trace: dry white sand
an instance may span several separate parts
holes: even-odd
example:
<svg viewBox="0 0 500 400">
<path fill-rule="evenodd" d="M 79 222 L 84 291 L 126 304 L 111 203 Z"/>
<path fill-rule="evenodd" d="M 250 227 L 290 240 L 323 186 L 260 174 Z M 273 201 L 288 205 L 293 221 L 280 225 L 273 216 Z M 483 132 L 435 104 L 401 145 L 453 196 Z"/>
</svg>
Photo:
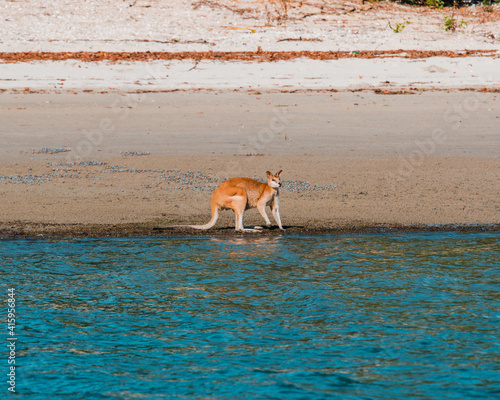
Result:
<svg viewBox="0 0 500 400">
<path fill-rule="evenodd" d="M 63 0 L 20 0 L 0 2 L 0 52 L 35 51 L 222 51 L 256 50 L 259 46 L 264 50 L 376 50 L 391 49 L 434 50 L 499 49 L 500 38 L 499 9 L 495 5 L 490 13 L 480 6 L 454 12 L 458 21 L 464 20 L 468 24 L 454 33 L 443 30 L 444 17 L 452 14 L 451 10 L 420 9 L 388 2 L 360 4 L 356 1 L 324 0 L 288 1 L 289 8 L 285 12 L 278 1 L 268 0 L 147 0 L 70 1 Z M 411 22 L 398 33 L 393 30 L 406 21 Z M 289 40 L 303 38 L 299 41 Z"/>
<path fill-rule="evenodd" d="M 123 62 L 119 63 L 67 61 L 0 64 L 0 89 L 57 91 L 66 90 L 125 91 L 129 92 L 201 89 L 234 90 L 264 90 L 330 89 L 341 90 L 380 89 L 384 90 L 411 89 L 454 89 L 477 88 L 500 89 L 500 58 L 485 57 L 445 58 L 440 56 L 422 59 L 389 58 L 377 59 L 341 59 L 328 61 L 307 59 L 273 62 L 202 61 L 197 63 L 192 60 L 160 62 Z"/>
<path fill-rule="evenodd" d="M 377 88 L 498 88 L 500 84 L 500 8 L 494 5 L 489 12 L 483 7 L 469 7 L 457 11 L 410 7 L 388 2 L 362 4 L 336 0 L 299 2 L 289 0 L 286 13 L 279 1 L 191 0 L 124 0 L 98 1 L 33 0 L 4 2 L 0 3 L 0 14 L 3 19 L 0 29 L 0 52 L 45 51 L 59 52 L 74 51 L 255 51 L 259 48 L 272 51 L 308 50 L 335 51 L 380 50 L 494 50 L 497 57 L 456 59 L 436 57 L 415 60 L 398 57 L 394 59 L 347 59 L 323 61 L 305 59 L 272 63 L 202 61 L 197 64 L 192 61 L 113 63 L 85 63 L 73 61 L 0 64 L 0 89 L 31 90 L 121 90 L 128 91 L 189 89 L 194 88 L 281 90 L 332 88 L 338 90 Z M 457 21 L 464 20 L 468 24 L 452 32 L 443 30 L 444 18 L 453 14 Z M 395 26 L 410 21 L 400 32 L 395 32 Z"/>
</svg>

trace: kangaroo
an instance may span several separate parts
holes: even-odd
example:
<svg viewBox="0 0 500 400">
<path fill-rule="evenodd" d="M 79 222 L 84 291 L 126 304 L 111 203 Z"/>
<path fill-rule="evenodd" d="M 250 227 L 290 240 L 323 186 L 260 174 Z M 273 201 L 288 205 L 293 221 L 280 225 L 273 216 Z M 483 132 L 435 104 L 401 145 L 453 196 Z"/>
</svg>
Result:
<svg viewBox="0 0 500 400">
<path fill-rule="evenodd" d="M 227 180 L 217 187 L 212 196 L 211 201 L 211 210 L 212 216 L 210 221 L 204 225 L 199 225 L 177 226 L 179 228 L 190 228 L 203 230 L 207 230 L 211 228 L 215 225 L 219 215 L 219 210 L 232 209 L 235 213 L 236 220 L 235 225 L 235 230 L 243 232 L 258 232 L 262 227 L 255 227 L 255 229 L 245 229 L 243 223 L 243 217 L 245 210 L 256 207 L 265 220 L 267 226 L 270 227 L 271 223 L 264 208 L 269 205 L 275 220 L 278 225 L 279 229 L 284 230 L 281 223 L 279 212 L 279 203 L 278 198 L 281 181 L 280 177 L 282 170 L 273 175 L 271 172 L 267 171 L 267 183 L 262 183 L 253 179 L 240 177 Z"/>
</svg>

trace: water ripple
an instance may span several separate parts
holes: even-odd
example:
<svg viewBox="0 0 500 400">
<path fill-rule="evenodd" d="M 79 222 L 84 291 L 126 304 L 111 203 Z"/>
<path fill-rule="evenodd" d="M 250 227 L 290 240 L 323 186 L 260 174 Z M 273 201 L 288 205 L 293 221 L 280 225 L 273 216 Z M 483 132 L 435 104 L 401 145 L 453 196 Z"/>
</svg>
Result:
<svg viewBox="0 0 500 400">
<path fill-rule="evenodd" d="M 15 286 L 17 291 L 20 374 L 18 378 L 19 397 L 44 399 L 67 398 L 104 399 L 114 398 L 181 399 L 298 399 L 493 398 L 500 393 L 499 358 L 500 253 L 497 234 L 425 233 L 265 237 L 210 238 L 206 237 L 44 240 L 0 240 L 0 280 L 2 287 Z"/>
</svg>

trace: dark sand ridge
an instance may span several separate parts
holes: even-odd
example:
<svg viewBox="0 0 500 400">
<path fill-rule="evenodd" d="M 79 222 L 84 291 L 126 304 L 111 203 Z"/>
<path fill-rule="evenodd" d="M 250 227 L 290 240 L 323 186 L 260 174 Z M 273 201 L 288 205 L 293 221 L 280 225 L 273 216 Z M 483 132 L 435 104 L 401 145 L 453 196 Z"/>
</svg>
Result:
<svg viewBox="0 0 500 400">
<path fill-rule="evenodd" d="M 0 61 L 8 63 L 43 61 L 77 60 L 83 62 L 94 62 L 101 61 L 120 62 L 166 60 L 210 60 L 233 61 L 286 61 L 304 58 L 319 60 L 333 60 L 343 58 L 354 58 L 365 59 L 393 57 L 412 58 L 446 57 L 450 58 L 475 56 L 492 57 L 497 57 L 497 50 L 470 50 L 456 51 L 434 50 L 429 51 L 419 50 L 382 50 L 340 51 L 264 51 L 260 49 L 256 51 L 211 51 L 157 52 L 146 51 L 138 52 L 106 52 L 102 51 L 90 52 L 0 52 Z"/>
<path fill-rule="evenodd" d="M 441 224 L 493 224 L 492 230 L 500 223 L 500 145 L 498 135 L 500 111 L 495 93 L 459 92 L 427 92 L 411 95 L 384 96 L 370 92 L 270 94 L 179 92 L 147 95 L 93 94 L 62 95 L 46 94 L 2 95 L 1 100 L 0 224 L 3 235 L 96 235 L 163 234 L 171 232 L 155 229 L 178 223 L 206 223 L 210 217 L 209 202 L 212 190 L 223 179 L 234 176 L 264 177 L 265 171 L 283 169 L 283 177 L 287 184 L 281 195 L 281 216 L 290 232 L 303 232 L 305 228 L 344 230 L 369 230 L 381 227 L 418 227 Z M 219 234 L 231 233 L 234 226 L 234 214 L 224 212 L 216 227 Z M 257 210 L 249 210 L 245 217 L 246 225 L 263 224 Z M 32 153 L 43 149 L 72 149 L 54 154 Z M 134 151 L 135 156 L 119 156 L 123 151 Z"/>
</svg>

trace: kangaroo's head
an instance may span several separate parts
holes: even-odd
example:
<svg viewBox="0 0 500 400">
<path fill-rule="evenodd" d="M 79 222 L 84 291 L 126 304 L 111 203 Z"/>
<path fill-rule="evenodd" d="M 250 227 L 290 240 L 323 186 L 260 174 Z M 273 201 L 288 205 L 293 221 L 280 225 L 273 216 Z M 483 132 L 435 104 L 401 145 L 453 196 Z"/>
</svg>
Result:
<svg viewBox="0 0 500 400">
<path fill-rule="evenodd" d="M 272 188 L 277 188 L 281 187 L 281 178 L 280 178 L 282 170 L 273 175 L 270 171 L 268 171 L 266 172 L 268 181 L 268 185 Z"/>
</svg>

